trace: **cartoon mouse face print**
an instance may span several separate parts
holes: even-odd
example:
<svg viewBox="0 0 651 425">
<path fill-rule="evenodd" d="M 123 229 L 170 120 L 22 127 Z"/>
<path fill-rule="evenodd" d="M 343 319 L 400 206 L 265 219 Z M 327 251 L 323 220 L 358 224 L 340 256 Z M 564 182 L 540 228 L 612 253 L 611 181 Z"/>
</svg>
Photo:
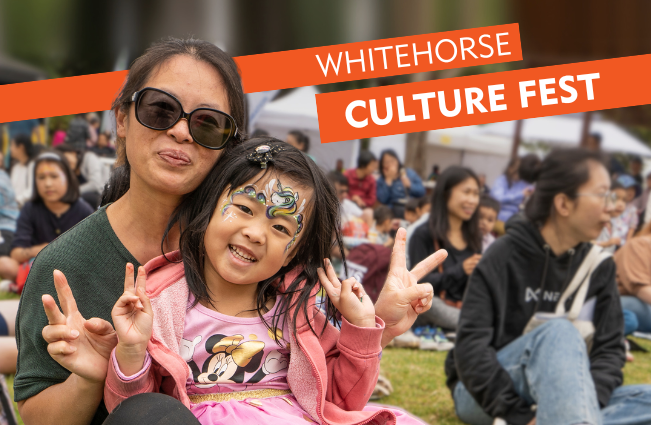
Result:
<svg viewBox="0 0 651 425">
<path fill-rule="evenodd" d="M 259 368 L 263 355 L 264 343 L 260 341 L 249 341 L 243 342 L 244 337 L 240 335 L 226 336 L 217 334 L 207 339 L 205 346 L 206 351 L 213 354 L 205 360 L 201 371 L 195 370 L 194 379 L 195 385 L 199 388 L 210 388 L 220 383 L 242 383 L 246 372 L 250 373 L 255 371 Z"/>
</svg>

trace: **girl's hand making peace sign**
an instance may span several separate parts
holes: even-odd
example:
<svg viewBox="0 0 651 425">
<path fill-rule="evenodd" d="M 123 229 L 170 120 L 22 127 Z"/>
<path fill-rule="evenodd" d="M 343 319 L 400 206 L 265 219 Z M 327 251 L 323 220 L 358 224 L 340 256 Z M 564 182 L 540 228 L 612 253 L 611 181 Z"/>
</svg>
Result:
<svg viewBox="0 0 651 425">
<path fill-rule="evenodd" d="M 326 271 L 320 268 L 317 271 L 322 285 L 326 291 L 329 298 L 335 307 L 349 323 L 359 327 L 375 327 L 375 309 L 373 303 L 368 295 L 366 295 L 362 285 L 353 277 L 340 282 L 330 261 L 326 258 Z"/>
<path fill-rule="evenodd" d="M 145 359 L 147 345 L 152 335 L 153 317 L 153 312 L 150 301 L 145 292 L 146 284 L 146 276 L 144 267 L 139 267 L 137 278 L 134 287 L 134 266 L 129 262 L 126 267 L 124 293 L 117 301 L 112 311 L 112 318 L 119 341 L 116 348 L 116 356 L 121 372 L 128 376 L 135 374 L 142 368 Z"/>
</svg>

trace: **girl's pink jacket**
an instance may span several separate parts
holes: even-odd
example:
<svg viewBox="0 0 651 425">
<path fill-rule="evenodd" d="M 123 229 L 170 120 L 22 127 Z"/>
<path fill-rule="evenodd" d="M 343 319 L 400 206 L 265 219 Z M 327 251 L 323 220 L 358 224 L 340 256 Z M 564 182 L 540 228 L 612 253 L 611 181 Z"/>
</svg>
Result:
<svg viewBox="0 0 651 425">
<path fill-rule="evenodd" d="M 314 305 L 307 309 L 310 323 L 320 336 L 314 335 L 303 314 L 299 312 L 296 340 L 292 334 L 290 348 L 291 352 L 287 380 L 290 388 L 303 409 L 313 418 L 323 424 L 396 424 L 396 418 L 393 412 L 384 409 L 373 412 L 362 411 L 371 395 L 378 377 L 381 352 L 381 339 L 384 323 L 377 317 L 375 329 L 355 327 L 344 319 L 341 332 L 329 324 L 321 335 L 325 317 Z M 110 360 L 104 393 L 104 399 L 109 412 L 115 409 L 120 402 L 133 395 L 150 392 L 159 392 L 175 397 L 190 409 L 191 403 L 186 391 L 186 384 L 189 368 L 179 353 L 179 345 L 183 335 L 189 289 L 185 281 L 183 263 L 171 263 L 161 255 L 145 264 L 147 275 L 147 293 L 150 298 L 154 313 L 153 333 L 147 348 L 152 359 L 151 366 L 140 373 L 137 378 L 127 381 L 120 378 L 114 367 L 114 362 Z M 166 254 L 171 261 L 179 260 L 179 253 Z M 289 273 L 284 281 L 291 282 L 296 275 Z"/>
</svg>

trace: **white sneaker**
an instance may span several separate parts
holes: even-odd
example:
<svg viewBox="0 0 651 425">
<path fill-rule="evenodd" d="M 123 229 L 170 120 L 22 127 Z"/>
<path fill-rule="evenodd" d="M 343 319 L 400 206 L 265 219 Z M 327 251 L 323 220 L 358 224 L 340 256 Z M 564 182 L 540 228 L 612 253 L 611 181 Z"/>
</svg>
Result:
<svg viewBox="0 0 651 425">
<path fill-rule="evenodd" d="M 448 351 L 454 348 L 454 343 L 447 341 L 437 341 L 431 338 L 421 337 L 419 347 L 421 350 L 444 351 Z"/>
<path fill-rule="evenodd" d="M 5 279 L 0 281 L 0 291 L 5 292 L 11 292 L 10 287 L 11 289 L 11 284 L 14 283 L 10 280 Z"/>
<path fill-rule="evenodd" d="M 420 340 L 410 329 L 403 334 L 394 338 L 392 346 L 400 348 L 420 348 Z"/>
</svg>

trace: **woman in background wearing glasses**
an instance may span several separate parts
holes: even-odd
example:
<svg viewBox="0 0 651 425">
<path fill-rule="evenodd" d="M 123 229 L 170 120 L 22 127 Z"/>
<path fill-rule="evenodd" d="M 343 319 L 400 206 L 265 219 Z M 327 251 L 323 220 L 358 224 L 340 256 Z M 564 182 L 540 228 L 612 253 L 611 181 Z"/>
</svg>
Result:
<svg viewBox="0 0 651 425">
<path fill-rule="evenodd" d="M 484 255 L 470 277 L 460 316 L 456 345 L 446 361 L 446 373 L 458 416 L 463 422 L 473 425 L 492 424 L 495 417 L 514 425 L 539 424 L 647 424 L 651 422 L 651 386 L 622 386 L 625 354 L 623 342 L 623 317 L 615 279 L 615 264 L 612 258 L 593 263 L 600 255 L 590 242 L 596 238 L 610 218 L 609 212 L 613 206 L 609 173 L 599 153 L 580 149 L 552 151 L 532 173 L 536 188 L 525 207 L 524 216 L 510 219 L 505 235 L 497 240 Z M 577 305 L 582 326 L 594 326 L 591 340 L 588 345 L 573 323 L 554 314 L 561 297 L 586 258 L 590 264 L 598 264 L 588 281 L 584 302 Z M 563 304 L 568 312 L 577 292 L 570 290 L 569 302 Z M 539 327 L 528 326 L 533 316 L 535 320 Z"/>
<path fill-rule="evenodd" d="M 113 305 L 123 292 L 125 264 L 144 265 L 153 258 L 178 248 L 178 230 L 173 230 L 161 245 L 164 230 L 172 213 L 185 196 L 197 187 L 217 161 L 223 148 L 227 149 L 239 140 L 236 130 L 245 128 L 244 98 L 240 76 L 232 58 L 212 44 L 203 41 L 170 39 L 154 45 L 133 63 L 127 80 L 113 106 L 117 121 L 118 168 L 111 178 L 104 200 L 105 206 L 41 251 L 34 263 L 23 293 L 16 324 L 19 354 L 14 393 L 25 424 L 101 424 L 107 415 L 102 399 L 108 357 L 116 342 L 110 315 Z M 54 269 L 62 271 L 70 286 L 60 286 L 58 299 L 63 311 L 62 315 L 55 302 L 56 292 L 53 277 Z"/>
</svg>

